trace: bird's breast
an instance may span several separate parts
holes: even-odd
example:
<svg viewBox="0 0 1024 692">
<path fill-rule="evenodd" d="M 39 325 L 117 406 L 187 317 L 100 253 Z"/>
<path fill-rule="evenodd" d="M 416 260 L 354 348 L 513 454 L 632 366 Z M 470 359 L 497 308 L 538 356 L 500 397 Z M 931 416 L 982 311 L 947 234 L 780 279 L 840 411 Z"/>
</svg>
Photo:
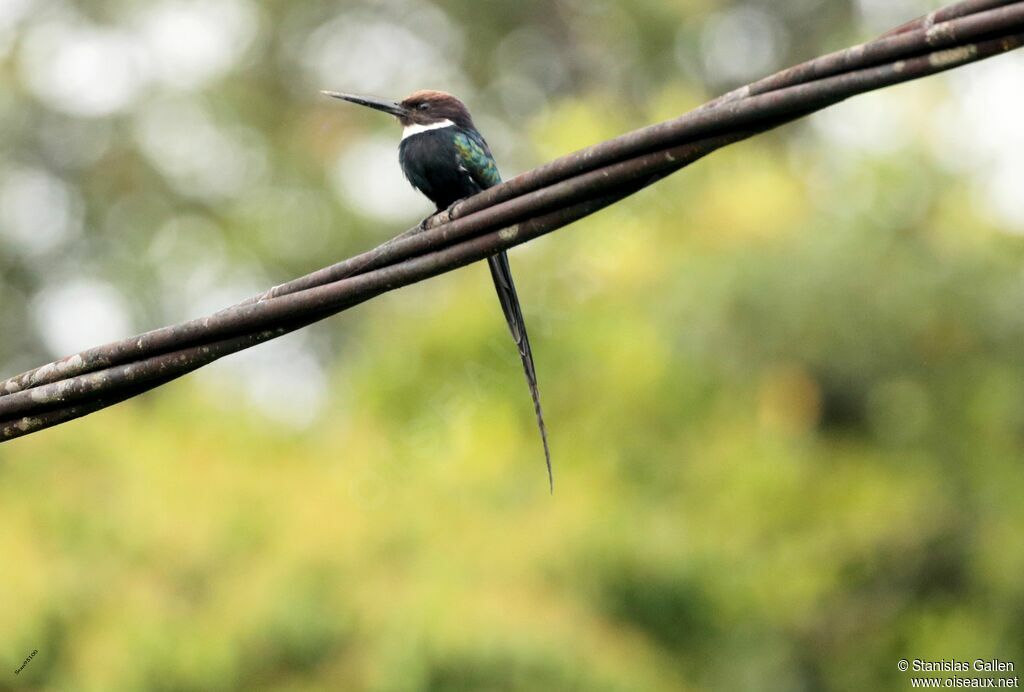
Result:
<svg viewBox="0 0 1024 692">
<path fill-rule="evenodd" d="M 453 202 L 476 193 L 480 190 L 466 169 L 460 165 L 458 152 L 454 143 L 452 127 L 429 129 L 404 138 L 399 147 L 399 159 L 404 174 L 411 184 L 431 200 L 438 209 L 445 209 Z"/>
</svg>

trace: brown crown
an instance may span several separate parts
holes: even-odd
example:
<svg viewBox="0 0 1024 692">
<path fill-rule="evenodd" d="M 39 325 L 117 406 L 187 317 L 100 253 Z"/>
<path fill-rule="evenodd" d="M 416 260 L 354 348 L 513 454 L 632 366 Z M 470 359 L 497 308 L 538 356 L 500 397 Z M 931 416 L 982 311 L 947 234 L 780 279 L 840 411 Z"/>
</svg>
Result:
<svg viewBox="0 0 1024 692">
<path fill-rule="evenodd" d="M 421 124 L 425 125 L 446 120 L 450 120 L 460 127 L 470 129 L 474 128 L 471 116 L 468 109 L 463 102 L 454 96 L 445 92 L 433 90 L 420 90 L 411 94 L 400 103 L 409 114 L 400 118 L 404 126 L 415 124 Z"/>
</svg>

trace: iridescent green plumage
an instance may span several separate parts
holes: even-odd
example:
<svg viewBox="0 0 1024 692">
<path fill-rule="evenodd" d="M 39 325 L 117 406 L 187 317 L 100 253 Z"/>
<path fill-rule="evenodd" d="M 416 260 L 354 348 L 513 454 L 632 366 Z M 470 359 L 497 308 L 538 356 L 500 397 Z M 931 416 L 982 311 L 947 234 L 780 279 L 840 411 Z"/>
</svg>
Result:
<svg viewBox="0 0 1024 692">
<path fill-rule="evenodd" d="M 458 129 L 454 134 L 453 141 L 463 167 L 469 172 L 482 190 L 501 183 L 501 177 L 493 157 L 485 141 L 477 132 Z"/>
</svg>

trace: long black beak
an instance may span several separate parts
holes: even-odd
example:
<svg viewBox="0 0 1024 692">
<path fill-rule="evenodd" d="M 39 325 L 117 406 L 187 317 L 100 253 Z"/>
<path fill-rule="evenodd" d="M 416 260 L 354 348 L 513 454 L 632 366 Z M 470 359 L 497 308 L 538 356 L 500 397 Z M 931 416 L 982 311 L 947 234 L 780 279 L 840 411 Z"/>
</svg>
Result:
<svg viewBox="0 0 1024 692">
<path fill-rule="evenodd" d="M 396 116 L 401 117 L 407 114 L 407 110 L 399 104 L 388 100 L 367 96 L 363 96 L 325 90 L 320 92 L 328 96 L 364 106 Z"/>
</svg>

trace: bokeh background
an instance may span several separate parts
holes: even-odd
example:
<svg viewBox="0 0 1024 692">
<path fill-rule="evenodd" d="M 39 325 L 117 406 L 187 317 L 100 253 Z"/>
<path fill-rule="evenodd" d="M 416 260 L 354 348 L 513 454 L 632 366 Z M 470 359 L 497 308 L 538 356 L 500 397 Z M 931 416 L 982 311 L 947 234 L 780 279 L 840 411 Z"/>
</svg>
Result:
<svg viewBox="0 0 1024 692">
<path fill-rule="evenodd" d="M 1024 198 L 1023 55 L 1016 54 L 861 98 L 721 153 L 596 216 L 511 253 L 534 345 L 553 449 L 557 491 L 550 497 L 528 395 L 486 269 L 477 265 L 385 296 L 317 326 L 231 358 L 139 399 L 0 449 L 0 690 L 907 690 L 897 659 L 998 657 L 1024 664 Z M 915 0 L 656 1 L 648 0 L 466 1 L 0 0 L 0 375 L 6 376 L 91 345 L 209 312 L 387 239 L 431 211 L 403 182 L 395 159 L 399 130 L 388 118 L 320 97 L 322 87 L 398 97 L 418 87 L 443 88 L 466 99 L 508 176 L 580 147 L 680 113 L 723 91 L 798 61 L 872 37 L 939 4 Z"/>
</svg>

